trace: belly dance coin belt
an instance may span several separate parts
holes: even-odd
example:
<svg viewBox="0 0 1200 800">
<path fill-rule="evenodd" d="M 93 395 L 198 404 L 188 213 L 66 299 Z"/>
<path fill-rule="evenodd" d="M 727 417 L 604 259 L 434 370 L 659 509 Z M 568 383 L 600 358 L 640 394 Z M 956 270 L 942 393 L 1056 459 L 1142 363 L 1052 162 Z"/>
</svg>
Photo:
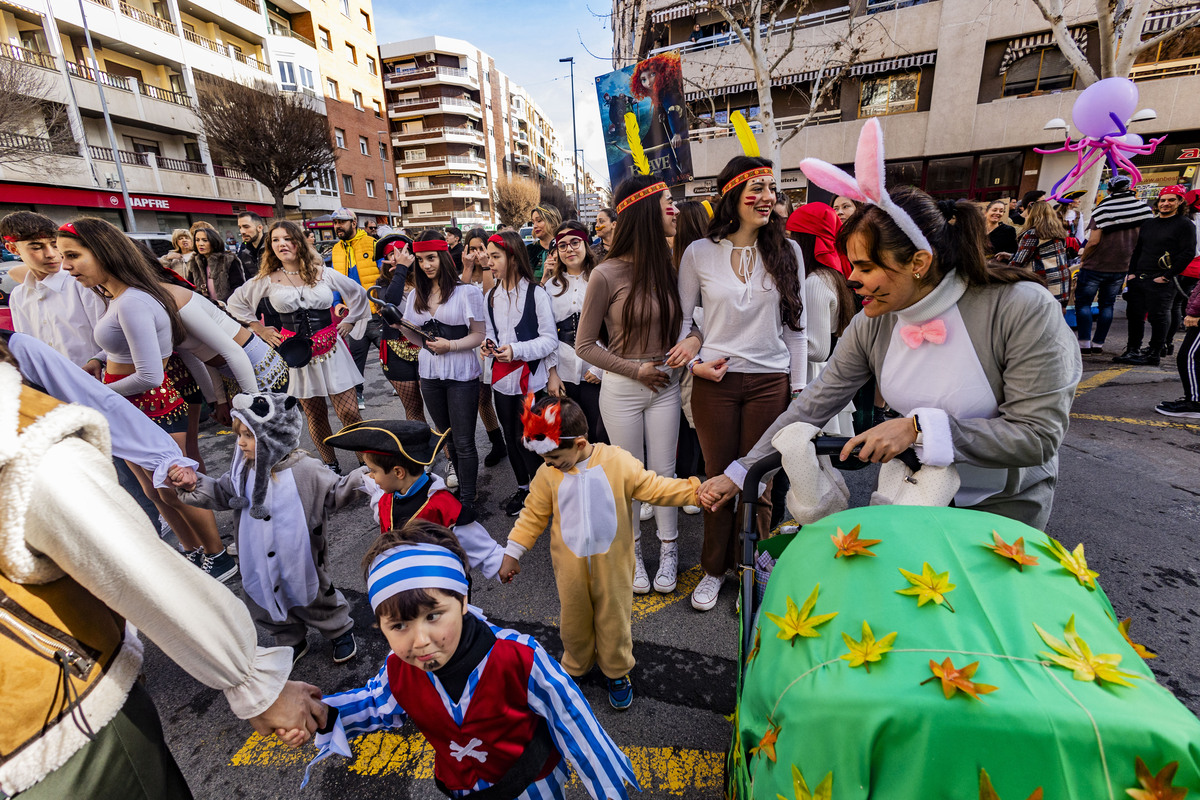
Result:
<svg viewBox="0 0 1200 800">
<path fill-rule="evenodd" d="M 311 342 L 311 359 L 306 366 L 316 364 L 328 359 L 332 354 L 338 340 L 337 322 L 333 317 L 331 309 L 300 309 L 294 312 L 280 314 L 280 319 L 283 330 L 281 337 L 285 340 L 294 336 L 306 336 Z"/>
<path fill-rule="evenodd" d="M 126 399 L 132 403 L 150 419 L 160 423 L 171 422 L 187 414 L 188 405 L 174 386 L 169 375 L 164 374 L 163 383 L 159 386 L 134 395 L 125 395 Z M 106 371 L 104 377 L 104 384 L 114 383 L 127 375 L 115 375 Z"/>
</svg>

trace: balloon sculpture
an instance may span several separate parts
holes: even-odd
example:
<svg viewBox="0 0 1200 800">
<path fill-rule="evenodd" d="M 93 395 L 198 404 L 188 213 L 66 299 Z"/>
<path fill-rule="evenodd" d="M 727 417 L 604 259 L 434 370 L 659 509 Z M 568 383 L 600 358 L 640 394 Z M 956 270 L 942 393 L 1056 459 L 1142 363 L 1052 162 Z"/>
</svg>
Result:
<svg viewBox="0 0 1200 800">
<path fill-rule="evenodd" d="M 1073 121 L 1083 137 L 1073 142 L 1069 135 L 1061 147 L 1051 149 L 1033 148 L 1039 153 L 1073 152 L 1077 154 L 1077 161 L 1070 171 L 1054 185 L 1050 197 L 1059 202 L 1078 180 L 1101 159 L 1105 158 L 1113 174 L 1122 169 L 1129 174 L 1135 184 L 1141 181 L 1141 173 L 1130 160 L 1131 156 L 1151 154 L 1166 137 L 1160 137 L 1145 144 L 1141 137 L 1127 131 L 1126 122 L 1135 112 L 1138 100 L 1138 89 L 1130 79 L 1113 77 L 1101 80 L 1085 89 L 1076 100 L 1072 112 Z"/>
</svg>

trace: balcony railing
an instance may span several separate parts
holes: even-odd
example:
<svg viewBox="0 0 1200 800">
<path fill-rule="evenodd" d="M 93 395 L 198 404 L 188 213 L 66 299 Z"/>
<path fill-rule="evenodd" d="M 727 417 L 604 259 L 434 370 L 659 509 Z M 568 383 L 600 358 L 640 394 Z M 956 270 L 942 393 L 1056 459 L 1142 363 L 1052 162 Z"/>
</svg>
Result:
<svg viewBox="0 0 1200 800">
<path fill-rule="evenodd" d="M 430 197 L 444 197 L 482 195 L 486 196 L 488 189 L 486 185 L 469 183 L 457 183 L 453 184 L 443 184 L 426 187 L 404 189 L 403 196 L 407 199 L 418 199 Z"/>
<path fill-rule="evenodd" d="M 89 0 L 93 3 L 112 10 L 113 6 L 111 0 Z"/>
<path fill-rule="evenodd" d="M 184 93 L 167 90 L 139 81 L 138 84 L 140 93 L 145 96 L 158 100 L 186 107 L 191 107 L 190 98 Z"/>
<path fill-rule="evenodd" d="M 393 134 L 393 141 L 398 142 L 409 142 L 420 141 L 428 139 L 455 136 L 462 136 L 480 141 L 485 137 L 482 130 L 465 127 L 438 127 L 403 133 Z"/>
<path fill-rule="evenodd" d="M 66 65 L 68 72 L 73 76 L 87 81 L 100 83 L 107 87 L 124 91 L 133 91 L 130 78 L 113 75 L 103 71 L 95 70 L 84 64 L 68 61 Z"/>
<path fill-rule="evenodd" d="M 466 108 L 478 113 L 482 110 L 480 104 L 465 98 L 455 97 L 431 97 L 429 98 L 416 98 L 398 101 L 389 105 L 389 109 L 393 111 L 407 110 L 422 106 L 435 106 L 439 105 L 457 108 Z"/>
<path fill-rule="evenodd" d="M 19 149 L 48 154 L 80 156 L 78 144 L 74 142 L 64 143 L 57 143 L 47 138 L 6 132 L 0 132 L 0 147 L 7 149 Z"/>
<path fill-rule="evenodd" d="M 270 69 L 266 62 L 260 60 L 253 55 L 248 55 L 227 45 L 203 36 L 189 30 L 184 29 L 184 38 L 194 44 L 257 69 L 262 72 L 270 74 Z"/>
<path fill-rule="evenodd" d="M 925 4 L 931 0 L 867 0 L 866 14 L 872 14 L 895 9 L 906 8 Z"/>
<path fill-rule="evenodd" d="M 50 54 L 13 45 L 5 43 L 0 43 L 0 57 L 35 65 L 47 69 L 57 69 L 54 57 Z"/>
<path fill-rule="evenodd" d="M 213 167 L 214 174 L 218 177 L 244 181 L 249 181 L 253 180 L 248 174 L 241 170 L 219 164 L 214 164 Z"/>
<path fill-rule="evenodd" d="M 820 26 L 851 18 L 850 7 L 848 5 L 777 21 L 773 27 L 769 29 L 765 24 L 761 26 L 763 38 L 789 33 L 793 26 L 798 29 Z M 682 53 L 695 52 L 734 44 L 739 41 L 736 32 L 727 31 L 701 38 L 695 41 L 687 40 L 681 43 L 670 44 L 650 50 L 650 56 L 671 51 L 678 51 Z M 885 0 L 885 2 L 907 2 L 914 4 L 928 0 Z M 749 37 L 750 28 L 743 28 L 743 32 Z"/>
<path fill-rule="evenodd" d="M 200 35 L 188 29 L 184 29 L 184 37 L 187 41 L 215 52 L 224 55 L 228 55 L 224 45 L 216 41 Z"/>
<path fill-rule="evenodd" d="M 233 51 L 233 58 L 238 61 L 252 67 L 256 68 L 260 71 L 265 73 L 270 74 L 270 70 L 266 63 L 259 60 L 253 55 L 247 55 L 239 51 Z"/>
<path fill-rule="evenodd" d="M 207 165 L 202 162 L 193 161 L 170 158 L 159 155 L 156 159 L 159 168 L 172 171 L 208 175 L 208 170 Z"/>
<path fill-rule="evenodd" d="M 1185 59 L 1177 59 L 1134 65 L 1129 76 L 1134 82 L 1139 81 L 1200 75 L 1200 58 L 1189 58 Z"/>
<path fill-rule="evenodd" d="M 386 79 L 395 83 L 423 80 L 435 76 L 439 76 L 472 79 L 473 77 L 470 71 L 464 68 L 456 68 L 440 66 L 428 66 L 396 71 L 387 75 Z"/>
<path fill-rule="evenodd" d="M 261 9 L 257 1 L 258 0 L 234 0 L 239 4 L 251 10 L 257 14 L 261 13 Z"/>
<path fill-rule="evenodd" d="M 174 35 L 175 31 L 174 25 L 169 21 L 131 5 L 121 0 L 118 3 L 121 13 L 144 24 L 154 27 L 164 32 Z"/>
<path fill-rule="evenodd" d="M 137 166 L 149 167 L 148 154 L 121 150 L 117 151 L 122 164 Z M 113 162 L 115 160 L 113 156 L 113 150 L 109 148 L 92 145 L 88 145 L 88 151 L 91 157 L 96 160 Z"/>
<path fill-rule="evenodd" d="M 711 139 L 728 137 L 734 135 L 732 127 L 716 127 L 694 128 L 689 131 L 688 136 L 689 141 L 700 142 Z M 818 112 L 808 124 L 810 126 L 840 122 L 842 113 L 838 108 L 826 111 Z M 806 115 L 777 118 L 777 129 L 782 133 L 787 132 L 795 128 Z M 748 124 L 754 132 L 761 132 L 761 124 L 753 121 Z"/>
</svg>

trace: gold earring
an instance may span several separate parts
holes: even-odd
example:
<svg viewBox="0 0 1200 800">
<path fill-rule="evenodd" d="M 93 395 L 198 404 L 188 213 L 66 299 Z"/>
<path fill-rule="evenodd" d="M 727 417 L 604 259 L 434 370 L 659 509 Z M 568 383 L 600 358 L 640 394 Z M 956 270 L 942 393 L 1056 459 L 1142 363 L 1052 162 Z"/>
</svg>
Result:
<svg viewBox="0 0 1200 800">
<path fill-rule="evenodd" d="M 921 274 L 919 273 L 914 273 L 913 277 L 914 277 L 915 280 L 920 280 L 921 278 Z"/>
</svg>

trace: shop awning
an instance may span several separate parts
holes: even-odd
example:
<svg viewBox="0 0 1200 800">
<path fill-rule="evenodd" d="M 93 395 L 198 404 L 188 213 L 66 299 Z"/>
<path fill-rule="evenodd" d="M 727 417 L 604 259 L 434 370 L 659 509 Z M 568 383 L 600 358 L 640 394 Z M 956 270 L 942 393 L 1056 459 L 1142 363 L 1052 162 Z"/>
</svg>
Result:
<svg viewBox="0 0 1200 800">
<path fill-rule="evenodd" d="M 689 16 L 695 16 L 709 9 L 710 3 L 706 0 L 700 0 L 700 2 L 682 2 L 677 5 L 651 13 L 651 21 L 656 24 Z M 713 0 L 721 5 L 728 6 L 732 5 L 732 0 Z"/>
<path fill-rule="evenodd" d="M 79 189 L 48 186 L 5 183 L 0 182 L 0 195 L 9 203 L 118 209 L 125 208 L 122 193 L 95 189 Z M 275 212 L 271 205 L 244 203 L 235 204 L 228 201 L 157 195 L 131 194 L 131 204 L 134 210 L 147 210 L 227 216 L 235 216 L 243 210 L 253 211 L 261 216 L 270 217 Z"/>
<path fill-rule="evenodd" d="M 857 76 L 870 75 L 908 70 L 935 63 L 937 52 L 927 52 L 860 64 L 850 67 L 850 76 Z"/>
<path fill-rule="evenodd" d="M 851 76 L 871 75 L 918 68 L 922 66 L 934 64 L 936 60 L 936 52 L 928 52 L 857 64 L 849 68 Z M 717 87 L 704 91 L 687 92 L 684 100 L 691 102 L 703 99 L 710 95 L 716 97 L 756 90 L 756 83 L 752 81 Z M 782 76 L 772 81 L 774 87 L 806 83 L 816 80 L 820 70 L 811 70 Z M 840 74 L 842 67 L 838 66 L 826 71 L 826 78 Z"/>
<path fill-rule="evenodd" d="M 1039 49 L 1055 45 L 1053 32 L 1045 32 L 1038 34 L 1014 39 L 1009 42 L 1002 58 L 998 73 L 1002 75 L 1017 61 L 1027 55 Z M 1087 28 L 1078 27 L 1069 30 L 1072 37 L 1086 55 L 1087 39 Z"/>
<path fill-rule="evenodd" d="M 1200 10 L 1200 3 L 1172 8 L 1153 11 L 1148 14 L 1143 25 L 1143 34 L 1156 34 L 1173 27 Z"/>
</svg>

